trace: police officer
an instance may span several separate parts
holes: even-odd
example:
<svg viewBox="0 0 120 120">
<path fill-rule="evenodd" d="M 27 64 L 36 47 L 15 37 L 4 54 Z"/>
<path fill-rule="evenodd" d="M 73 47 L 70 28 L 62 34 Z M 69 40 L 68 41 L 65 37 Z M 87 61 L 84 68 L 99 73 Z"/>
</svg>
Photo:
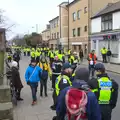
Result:
<svg viewBox="0 0 120 120">
<path fill-rule="evenodd" d="M 51 66 L 52 70 L 52 88 L 55 89 L 55 81 L 57 77 L 61 74 L 62 66 L 62 60 L 61 62 L 58 58 L 58 56 L 55 56 L 54 62 L 52 64 L 52 68 Z"/>
<path fill-rule="evenodd" d="M 98 63 L 95 65 L 95 69 L 97 77 L 98 78 L 91 78 L 93 79 L 88 82 L 88 83 L 91 88 L 91 89 L 95 94 L 98 100 L 99 105 L 100 105 L 102 120 L 111 120 L 111 117 L 112 111 L 116 106 L 118 95 L 118 87 L 119 87 L 117 83 L 106 74 L 108 73 L 105 73 L 105 68 L 103 64 L 102 63 Z"/>
<path fill-rule="evenodd" d="M 40 50 L 38 47 L 35 53 L 36 58 L 36 62 L 39 63 L 40 57 L 40 53 L 41 55 Z"/>
<path fill-rule="evenodd" d="M 72 71 L 71 66 L 69 63 L 64 63 L 63 66 L 62 70 L 61 75 L 58 76 L 56 80 L 55 86 L 55 90 L 53 92 L 53 98 L 54 106 L 53 104 L 50 108 L 53 110 L 57 109 L 56 108 L 56 104 L 57 98 L 60 93 L 60 91 L 69 86 L 72 86 L 72 83 L 70 78 L 71 78 Z"/>
<path fill-rule="evenodd" d="M 103 63 L 107 63 L 107 58 L 106 60 L 107 52 L 108 50 L 104 47 L 100 50 L 102 55 L 103 61 Z"/>
<path fill-rule="evenodd" d="M 31 60 L 35 60 L 35 50 L 36 49 L 32 48 L 31 55 Z"/>
</svg>

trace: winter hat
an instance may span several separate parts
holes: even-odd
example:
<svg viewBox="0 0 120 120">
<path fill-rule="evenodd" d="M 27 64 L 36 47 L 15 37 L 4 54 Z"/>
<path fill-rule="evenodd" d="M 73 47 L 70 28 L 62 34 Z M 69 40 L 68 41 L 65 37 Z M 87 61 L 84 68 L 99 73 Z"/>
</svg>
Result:
<svg viewBox="0 0 120 120">
<path fill-rule="evenodd" d="M 86 68 L 82 68 L 78 67 L 75 72 L 75 80 L 83 80 L 87 82 L 89 79 L 89 70 Z"/>
<path fill-rule="evenodd" d="M 63 68 L 62 69 L 64 70 L 70 68 L 71 68 L 71 66 L 69 62 L 67 62 L 63 64 Z"/>
<path fill-rule="evenodd" d="M 37 60 L 33 59 L 32 58 L 31 63 L 36 62 L 36 61 Z"/>
<path fill-rule="evenodd" d="M 19 64 L 15 61 L 12 62 L 12 67 L 17 67 L 18 65 Z"/>
</svg>

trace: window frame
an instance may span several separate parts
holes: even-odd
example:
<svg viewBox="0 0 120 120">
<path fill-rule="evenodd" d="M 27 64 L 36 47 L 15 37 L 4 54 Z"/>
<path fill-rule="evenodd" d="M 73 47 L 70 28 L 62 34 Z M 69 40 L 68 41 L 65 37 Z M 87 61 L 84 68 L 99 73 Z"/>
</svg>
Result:
<svg viewBox="0 0 120 120">
<path fill-rule="evenodd" d="M 111 31 L 113 28 L 112 24 L 113 26 L 113 22 L 112 13 L 109 14 L 105 15 L 101 17 L 101 31 Z"/>
<path fill-rule="evenodd" d="M 77 19 L 80 20 L 80 14 L 81 10 L 78 10 L 77 13 Z"/>
<path fill-rule="evenodd" d="M 86 26 L 88 25 L 84 26 L 84 32 L 87 32 L 88 30 L 88 26 Z"/>
<path fill-rule="evenodd" d="M 76 28 L 72 29 L 73 37 L 77 36 L 76 35 L 76 29 L 74 29 Z"/>
<path fill-rule="evenodd" d="M 76 21 L 76 12 L 73 12 L 72 15 L 73 21 Z"/>
<path fill-rule="evenodd" d="M 77 36 L 81 36 L 81 27 L 78 27 L 77 30 Z M 78 35 L 78 31 L 79 29 L 79 33 Z"/>
<path fill-rule="evenodd" d="M 84 14 L 88 12 L 87 9 L 89 7 L 84 7 Z"/>
</svg>

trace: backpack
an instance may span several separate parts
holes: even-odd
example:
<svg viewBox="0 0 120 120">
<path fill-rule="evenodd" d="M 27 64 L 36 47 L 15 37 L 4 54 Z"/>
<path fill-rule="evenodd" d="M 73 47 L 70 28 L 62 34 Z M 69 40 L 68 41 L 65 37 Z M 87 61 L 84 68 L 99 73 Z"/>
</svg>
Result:
<svg viewBox="0 0 120 120">
<path fill-rule="evenodd" d="M 87 92 L 85 90 L 76 88 L 72 88 L 70 89 L 69 89 L 65 97 L 65 99 L 67 110 L 65 120 L 87 120 L 86 107 L 88 101 L 87 98 Z"/>
</svg>

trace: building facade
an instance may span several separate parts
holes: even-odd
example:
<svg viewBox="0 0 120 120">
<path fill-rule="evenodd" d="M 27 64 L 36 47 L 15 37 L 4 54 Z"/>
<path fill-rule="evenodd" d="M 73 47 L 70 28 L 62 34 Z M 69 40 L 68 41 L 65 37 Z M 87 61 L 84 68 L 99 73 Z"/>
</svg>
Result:
<svg viewBox="0 0 120 120">
<path fill-rule="evenodd" d="M 49 46 L 50 48 L 54 48 L 55 49 L 59 43 L 59 37 L 60 39 L 59 34 L 59 16 L 56 17 L 49 21 L 50 25 L 50 35 Z"/>
<path fill-rule="evenodd" d="M 95 49 L 97 55 L 99 60 L 103 59 L 102 58 L 100 50 L 102 47 L 106 47 L 106 48 L 111 50 L 112 54 L 111 61 L 113 63 L 120 63 L 120 0 L 119 2 L 111 4 L 108 4 L 104 9 L 94 16 L 92 17 L 91 24 L 91 48 L 94 49 Z"/>
</svg>

